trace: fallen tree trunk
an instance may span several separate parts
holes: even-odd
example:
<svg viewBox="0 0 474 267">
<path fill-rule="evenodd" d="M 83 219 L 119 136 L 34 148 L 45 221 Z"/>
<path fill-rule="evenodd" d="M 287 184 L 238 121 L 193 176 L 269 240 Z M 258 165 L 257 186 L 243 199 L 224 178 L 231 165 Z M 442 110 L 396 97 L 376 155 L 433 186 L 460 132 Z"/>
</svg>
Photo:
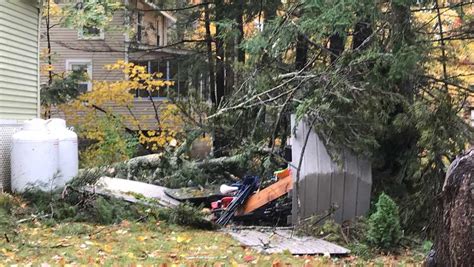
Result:
<svg viewBox="0 0 474 267">
<path fill-rule="evenodd" d="M 467 153 L 457 158 L 449 167 L 443 187 L 441 195 L 439 219 L 437 226 L 438 230 L 435 242 L 435 253 L 433 258 L 429 259 L 428 266 L 470 266 L 474 261 L 473 230 L 471 225 L 473 216 L 473 203 L 474 149 Z"/>
<path fill-rule="evenodd" d="M 234 181 L 244 174 L 248 170 L 246 164 L 251 159 L 251 155 L 245 153 L 232 156 L 210 159 L 202 161 L 191 161 L 178 157 L 161 154 L 154 154 L 136 157 L 126 161 L 108 166 L 96 167 L 88 169 L 81 169 L 73 182 L 77 185 L 94 184 L 101 176 L 124 178 L 171 187 L 184 186 L 190 186 L 190 184 L 179 184 L 185 181 L 192 181 L 196 183 L 220 180 L 224 182 L 227 180 Z"/>
</svg>

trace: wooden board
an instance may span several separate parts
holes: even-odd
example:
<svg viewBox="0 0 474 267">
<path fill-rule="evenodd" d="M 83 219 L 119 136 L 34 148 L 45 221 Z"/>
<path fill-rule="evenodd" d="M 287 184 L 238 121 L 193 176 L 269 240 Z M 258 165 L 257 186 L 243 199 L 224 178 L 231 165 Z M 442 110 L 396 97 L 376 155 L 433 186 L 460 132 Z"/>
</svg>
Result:
<svg viewBox="0 0 474 267">
<path fill-rule="evenodd" d="M 297 236 L 292 230 L 275 228 L 274 229 L 236 230 L 226 230 L 232 237 L 243 245 L 264 253 L 281 253 L 288 251 L 294 255 L 320 255 L 324 254 L 337 255 L 344 255 L 350 253 L 350 250 L 340 246 L 321 239 L 307 236 Z"/>
<path fill-rule="evenodd" d="M 250 197 L 245 203 L 243 207 L 239 209 L 236 213 L 237 216 L 247 214 L 255 210 L 276 199 L 289 192 L 292 188 L 293 184 L 291 175 L 285 177 L 280 179 L 275 183 L 256 193 Z"/>
</svg>

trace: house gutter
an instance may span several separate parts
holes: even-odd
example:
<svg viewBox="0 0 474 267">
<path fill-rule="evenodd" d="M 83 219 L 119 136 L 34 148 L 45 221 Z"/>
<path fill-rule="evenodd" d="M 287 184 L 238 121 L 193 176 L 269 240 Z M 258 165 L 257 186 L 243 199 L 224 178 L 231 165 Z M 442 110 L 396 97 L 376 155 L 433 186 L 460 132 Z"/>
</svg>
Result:
<svg viewBox="0 0 474 267">
<path fill-rule="evenodd" d="M 38 10 L 38 18 L 37 39 L 37 115 L 38 119 L 40 117 L 41 107 L 41 99 L 40 97 L 41 81 L 40 75 L 41 69 L 40 54 L 41 48 L 40 50 L 41 40 L 41 19 L 43 3 L 43 0 L 37 0 Z"/>
</svg>

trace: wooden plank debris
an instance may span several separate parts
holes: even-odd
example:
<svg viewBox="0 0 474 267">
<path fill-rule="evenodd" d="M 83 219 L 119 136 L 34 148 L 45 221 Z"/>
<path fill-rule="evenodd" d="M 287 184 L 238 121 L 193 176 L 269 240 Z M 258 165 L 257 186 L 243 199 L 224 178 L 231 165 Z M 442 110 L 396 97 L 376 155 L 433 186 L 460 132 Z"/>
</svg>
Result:
<svg viewBox="0 0 474 267">
<path fill-rule="evenodd" d="M 250 196 L 249 198 L 245 203 L 243 207 L 239 209 L 236 213 L 237 216 L 247 214 L 280 197 L 289 192 L 292 188 L 293 183 L 291 175 L 286 176 L 280 179 L 275 183 L 274 183 L 260 191 Z"/>
<path fill-rule="evenodd" d="M 88 191 L 123 199 L 126 201 L 134 203 L 139 202 L 143 202 L 146 204 L 146 198 L 156 200 L 159 205 L 166 207 L 174 207 L 181 203 L 165 194 L 166 187 L 159 186 L 136 181 L 117 178 L 101 177 L 96 183 L 95 185 L 85 189 Z M 141 199 L 143 196 L 145 199 Z"/>
<path fill-rule="evenodd" d="M 243 245 L 254 249 L 260 252 L 269 254 L 280 253 L 287 251 L 294 255 L 324 255 L 328 254 L 333 255 L 345 255 L 351 252 L 349 250 L 340 246 L 321 239 L 307 236 L 296 236 L 293 230 L 285 228 L 276 228 L 270 229 L 266 228 L 258 229 L 252 229 L 234 230 L 230 229 L 224 230 L 228 233 L 236 240 Z"/>
</svg>

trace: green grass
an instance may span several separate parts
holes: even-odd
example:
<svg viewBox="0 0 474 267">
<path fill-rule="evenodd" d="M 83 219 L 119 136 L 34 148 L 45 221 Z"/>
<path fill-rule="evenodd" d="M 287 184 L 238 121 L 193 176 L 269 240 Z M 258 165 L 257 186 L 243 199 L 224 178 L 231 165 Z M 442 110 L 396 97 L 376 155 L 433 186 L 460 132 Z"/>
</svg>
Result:
<svg viewBox="0 0 474 267">
<path fill-rule="evenodd" d="M 407 255 L 402 257 L 380 256 L 367 261 L 357 257 L 335 258 L 331 259 L 323 257 L 303 257 L 293 256 L 288 253 L 269 255 L 260 254 L 252 249 L 242 247 L 228 235 L 222 232 L 197 230 L 168 225 L 162 222 L 152 223 L 132 223 L 125 221 L 120 224 L 112 225 L 96 225 L 85 223 L 63 223 L 52 226 L 38 222 L 18 225 L 16 232 L 9 233 L 10 242 L 0 241 L 0 257 L 5 265 L 17 264 L 22 265 L 47 263 L 55 265 L 62 265 L 97 264 L 101 265 L 124 264 L 161 264 L 185 266 L 271 266 L 279 262 L 283 266 L 366 266 L 369 262 L 379 266 L 410 266 L 421 265 L 420 261 L 415 261 L 413 257 Z"/>
</svg>

